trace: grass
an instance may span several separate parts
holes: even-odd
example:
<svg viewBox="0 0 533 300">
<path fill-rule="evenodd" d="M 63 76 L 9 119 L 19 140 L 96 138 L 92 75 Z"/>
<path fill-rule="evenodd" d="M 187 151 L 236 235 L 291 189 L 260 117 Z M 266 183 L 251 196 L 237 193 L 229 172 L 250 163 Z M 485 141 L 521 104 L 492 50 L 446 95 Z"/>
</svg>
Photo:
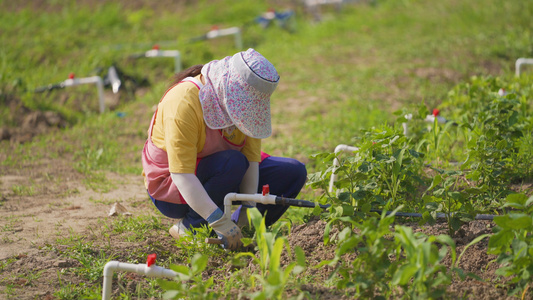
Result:
<svg viewBox="0 0 533 300">
<path fill-rule="evenodd" d="M 454 84 L 473 75 L 489 72 L 500 74 L 510 73 L 515 57 L 531 54 L 531 33 L 526 20 L 531 7 L 525 3 L 501 5 L 500 1 L 458 3 L 453 1 L 438 3 L 427 1 L 385 1 L 375 5 L 348 5 L 339 13 L 320 23 L 312 23 L 298 10 L 298 30 L 292 34 L 275 27 L 264 31 L 247 23 L 244 32 L 245 47 L 255 47 L 275 64 L 283 79 L 272 100 L 275 135 L 265 142 L 265 150 L 281 155 L 305 157 L 318 150 L 332 149 L 337 143 L 350 141 L 359 129 L 392 121 L 391 112 L 411 104 L 424 102 L 431 108 L 437 106 Z M 267 8 L 266 3 L 251 6 L 248 0 L 225 6 L 223 1 L 218 1 L 216 6 L 201 2 L 190 8 L 185 8 L 180 26 L 175 30 L 162 30 L 174 20 L 175 14 L 164 13 L 156 19 L 154 11 L 121 9 L 119 4 L 101 4 L 91 9 L 70 4 L 61 7 L 60 18 L 52 18 L 50 13 L 37 14 L 29 9 L 16 14 L 4 13 L 2 44 L 9 45 L 4 51 L 2 87 L 3 94 L 14 93 L 29 107 L 58 110 L 72 119 L 73 127 L 54 136 L 41 139 L 43 144 L 58 143 L 57 150 L 73 155 L 81 172 L 101 169 L 137 174 L 141 166 L 126 153 L 136 153 L 143 144 L 128 144 L 129 137 L 143 137 L 149 113 L 132 121 L 130 117 L 141 102 L 152 107 L 164 90 L 172 71 L 169 62 L 143 61 L 129 62 L 123 58 L 136 48 L 130 37 L 135 33 L 137 41 L 175 40 L 178 47 L 183 47 L 185 66 L 233 54 L 231 39 L 200 44 L 187 44 L 187 37 L 198 35 L 210 24 L 236 26 Z M 152 85 L 148 93 L 138 99 L 136 103 L 126 103 L 119 108 L 127 117 L 118 119 L 113 112 L 97 116 L 96 102 L 81 112 L 57 106 L 54 101 L 64 93 L 74 96 L 70 90 L 63 90 L 44 96 L 23 92 L 38 86 L 63 80 L 70 71 L 82 76 L 89 75 L 94 68 L 112 63 L 122 63 L 129 72 L 148 78 Z M 95 89 L 79 87 L 79 91 L 88 101 L 94 99 Z M 114 45 L 124 45 L 121 51 L 101 50 Z M 33 32 L 34 39 L 21 38 L 26 32 Z M 79 139 L 80 136 L 91 136 L 90 140 Z M 27 66 L 32 66 L 32 72 L 24 71 Z M 123 122 L 135 122 L 125 128 Z M 12 165 L 9 158 L 4 163 Z M 22 81 L 20 86 L 12 83 Z"/>
<path fill-rule="evenodd" d="M 264 30 L 252 23 L 253 17 L 272 7 L 282 9 L 284 5 L 273 1 L 202 1 L 172 9 L 147 6 L 141 9 L 125 3 L 104 2 L 88 7 L 75 2 L 47 1 L 44 9 L 32 9 L 32 3 L 13 12 L 2 7 L 10 7 L 8 1 L 0 1 L 0 109 L 0 126 L 18 126 L 9 108 L 13 101 L 33 109 L 58 111 L 67 119 L 68 126 L 24 144 L 0 143 L 0 175 L 4 175 L 9 167 L 28 167 L 44 159 L 66 159 L 68 166 L 81 174 L 87 186 L 98 191 L 112 190 L 115 185 L 105 174 L 141 174 L 140 156 L 153 106 L 167 88 L 174 64 L 170 59 L 128 59 L 129 54 L 143 52 L 158 43 L 162 49 L 180 49 L 184 67 L 231 55 L 237 51 L 231 38 L 194 43 L 189 39 L 203 34 L 215 24 L 225 27 L 242 26 L 244 47 L 254 47 L 275 65 L 281 76 L 281 83 L 272 98 L 274 135 L 263 143 L 265 151 L 277 155 L 296 157 L 306 162 L 310 174 L 320 168 L 309 156 L 317 152 L 332 151 L 337 144 L 351 144 L 362 130 L 387 124 L 397 126 L 394 110 L 412 111 L 422 102 L 430 110 L 440 105 L 453 87 L 475 75 L 513 76 L 515 59 L 533 56 L 532 3 L 528 1 L 427 1 L 375 1 L 370 3 L 346 4 L 339 13 L 329 9 L 320 23 L 314 22 L 300 7 L 296 7 L 296 31 L 291 33 L 275 26 Z M 63 275 L 58 273 L 59 287 L 55 296 L 65 300 L 99 295 L 98 283 L 103 264 L 116 255 L 129 261 L 139 261 L 146 251 L 165 248 L 155 243 L 128 253 L 113 253 L 110 249 L 111 237 L 120 236 L 123 242 L 141 243 L 146 235 L 166 236 L 167 227 L 156 218 L 155 217 L 120 218 L 95 230 L 93 235 L 101 237 L 101 245 L 73 236 L 56 242 L 69 251 L 50 249 L 82 263 L 76 274 L 89 282 L 76 285 L 61 279 Z M 114 63 L 128 74 L 148 81 L 150 85 L 111 111 L 98 115 L 96 92 L 93 86 L 82 86 L 39 94 L 31 92 L 37 87 L 62 81 L 72 72 L 78 77 L 92 76 Z M 182 254 L 164 253 L 162 265 L 184 262 L 199 250 L 209 253 L 217 250 L 182 246 Z M 35 184 L 13 186 L 13 194 L 29 196 L 39 194 Z M 309 213 L 301 209 L 291 208 L 287 216 L 295 222 L 303 222 Z M 135 292 L 123 288 L 121 299 L 135 298 Z M 300 197 L 312 200 L 317 191 L 306 189 Z M 47 174 L 48 181 L 61 181 L 57 174 Z M 79 191 L 67 190 L 59 197 L 65 197 Z M 160 295 L 157 291 L 149 290 L 143 296 Z M 6 293 L 15 293 L 11 285 Z M 124 112 L 124 117 L 117 116 L 116 112 Z"/>
</svg>

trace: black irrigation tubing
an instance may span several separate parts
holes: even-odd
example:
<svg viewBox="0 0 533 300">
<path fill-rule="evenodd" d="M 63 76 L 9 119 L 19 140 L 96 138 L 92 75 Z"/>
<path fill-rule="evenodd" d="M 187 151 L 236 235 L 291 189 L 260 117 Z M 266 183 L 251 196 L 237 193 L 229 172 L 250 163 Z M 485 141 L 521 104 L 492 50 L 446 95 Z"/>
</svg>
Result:
<svg viewBox="0 0 533 300">
<path fill-rule="evenodd" d="M 304 207 L 313 208 L 317 206 L 317 204 L 320 208 L 327 209 L 332 205 L 326 204 L 318 204 L 314 202 L 305 200 L 296 199 L 281 197 L 277 196 L 275 201 L 277 205 L 289 206 Z M 400 217 L 410 217 L 421 218 L 424 216 L 420 213 L 413 213 L 399 212 L 395 212 L 394 215 Z M 498 215 L 479 214 L 473 219 L 478 220 L 491 220 Z M 447 218 L 454 215 L 453 213 L 449 214 L 441 213 L 437 213 L 435 218 Z M 372 209 L 371 212 L 375 212 L 380 214 L 383 213 L 383 210 Z M 385 215 L 390 215 L 394 212 L 389 211 L 385 211 Z"/>
</svg>

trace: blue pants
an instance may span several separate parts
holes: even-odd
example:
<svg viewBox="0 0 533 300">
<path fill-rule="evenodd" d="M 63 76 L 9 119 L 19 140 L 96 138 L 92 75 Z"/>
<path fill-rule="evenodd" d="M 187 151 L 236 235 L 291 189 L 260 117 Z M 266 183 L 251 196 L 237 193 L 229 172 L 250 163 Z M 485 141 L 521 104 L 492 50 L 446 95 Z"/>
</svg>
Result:
<svg viewBox="0 0 533 300">
<path fill-rule="evenodd" d="M 225 150 L 200 159 L 197 169 L 196 175 L 213 201 L 220 209 L 224 210 L 223 203 L 224 197 L 231 192 L 238 193 L 240 184 L 249 165 L 247 158 L 240 151 L 230 150 Z M 268 184 L 270 188 L 270 193 L 277 196 L 283 196 L 289 198 L 296 198 L 306 181 L 307 173 L 305 166 L 295 159 L 270 156 L 264 159 L 259 165 L 259 184 L 257 193 L 261 193 L 263 185 Z M 183 224 L 187 227 L 199 227 L 207 222 L 186 204 L 177 204 L 157 200 L 149 196 L 155 205 L 161 213 L 170 218 L 183 218 Z M 267 227 L 276 222 L 289 207 L 277 205 L 267 205 L 258 203 L 257 208 L 264 216 L 266 212 L 265 220 Z M 234 221 L 238 218 L 241 206 L 234 213 L 232 217 Z"/>
</svg>

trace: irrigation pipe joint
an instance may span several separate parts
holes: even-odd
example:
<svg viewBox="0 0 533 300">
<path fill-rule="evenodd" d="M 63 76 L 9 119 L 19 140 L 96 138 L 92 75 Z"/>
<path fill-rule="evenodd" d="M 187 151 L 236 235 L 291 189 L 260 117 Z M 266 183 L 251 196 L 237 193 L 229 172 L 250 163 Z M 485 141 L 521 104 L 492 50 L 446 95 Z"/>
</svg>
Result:
<svg viewBox="0 0 533 300">
<path fill-rule="evenodd" d="M 175 278 L 178 274 L 172 270 L 161 267 L 156 265 L 142 264 L 136 264 L 124 263 L 116 261 L 109 261 L 104 267 L 103 274 L 104 280 L 103 278 L 102 299 L 105 300 L 109 300 L 111 296 L 112 279 L 115 271 L 120 271 L 136 273 L 142 275 L 150 277 L 161 278 Z"/>
</svg>

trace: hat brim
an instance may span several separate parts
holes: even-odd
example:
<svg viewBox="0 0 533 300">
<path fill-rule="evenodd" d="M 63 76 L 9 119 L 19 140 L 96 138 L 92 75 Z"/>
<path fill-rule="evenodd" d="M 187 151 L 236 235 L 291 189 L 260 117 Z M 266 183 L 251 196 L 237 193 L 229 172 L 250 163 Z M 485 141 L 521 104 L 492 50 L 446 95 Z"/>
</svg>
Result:
<svg viewBox="0 0 533 300">
<path fill-rule="evenodd" d="M 203 67 L 202 73 L 206 79 L 206 83 L 200 90 L 199 94 L 205 121 L 207 126 L 212 129 L 221 129 L 234 125 L 242 132 L 246 135 L 255 138 L 266 138 L 270 136 L 272 132 L 271 125 L 270 94 L 261 92 L 246 83 L 230 61 L 231 57 L 223 58 L 225 59 L 210 62 Z"/>
</svg>

